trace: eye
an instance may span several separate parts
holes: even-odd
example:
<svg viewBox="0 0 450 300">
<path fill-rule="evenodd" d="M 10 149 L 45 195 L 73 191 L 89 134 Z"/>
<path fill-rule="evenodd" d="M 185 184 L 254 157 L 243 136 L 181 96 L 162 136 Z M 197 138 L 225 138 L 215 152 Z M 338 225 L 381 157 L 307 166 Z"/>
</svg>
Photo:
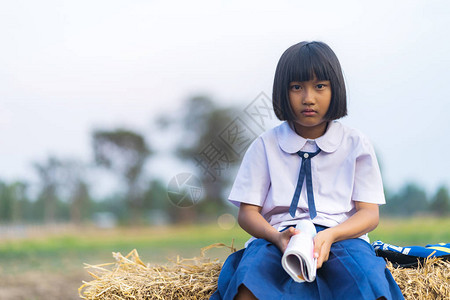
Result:
<svg viewBox="0 0 450 300">
<path fill-rule="evenodd" d="M 301 89 L 301 86 L 299 85 L 291 85 L 291 89 L 295 91 L 297 91 Z"/>
<path fill-rule="evenodd" d="M 317 84 L 316 87 L 318 89 L 324 89 L 326 86 L 326 84 Z"/>
</svg>

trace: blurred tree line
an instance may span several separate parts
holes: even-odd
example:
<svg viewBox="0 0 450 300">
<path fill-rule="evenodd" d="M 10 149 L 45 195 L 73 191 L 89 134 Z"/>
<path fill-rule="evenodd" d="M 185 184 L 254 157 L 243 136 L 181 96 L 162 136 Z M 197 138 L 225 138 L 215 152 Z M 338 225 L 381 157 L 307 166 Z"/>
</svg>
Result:
<svg viewBox="0 0 450 300">
<path fill-rule="evenodd" d="M 246 141 L 241 137 L 233 136 L 232 131 L 224 132 L 225 128 L 230 129 L 237 116 L 242 112 L 235 107 L 220 107 L 208 97 L 199 96 L 190 98 L 185 104 L 183 110 L 170 116 L 162 116 L 155 120 L 160 132 L 169 135 L 177 131 L 177 141 L 172 154 L 182 161 L 187 162 L 194 168 L 203 188 L 203 200 L 190 207 L 179 207 L 169 201 L 167 185 L 154 175 L 163 170 L 152 170 L 153 177 L 145 173 L 145 165 L 159 156 L 142 133 L 124 128 L 118 128 L 113 130 L 98 128 L 91 132 L 92 161 L 87 163 L 76 159 L 61 158 L 50 156 L 43 161 L 32 163 L 32 169 L 38 180 L 37 184 L 21 180 L 10 182 L 0 181 L 0 223 L 49 223 L 68 222 L 79 224 L 90 222 L 97 216 L 107 213 L 116 217 L 122 224 L 144 224 L 142 223 L 208 221 L 216 219 L 218 215 L 234 209 L 224 201 L 233 179 L 227 172 L 235 170 L 242 158 L 224 145 L 224 135 L 237 141 Z M 407 183 L 397 192 L 386 190 L 387 205 L 381 206 L 381 216 L 411 216 L 423 214 L 430 214 L 438 216 L 450 216 L 450 198 L 448 189 L 442 185 L 429 199 L 423 188 L 413 183 Z M 116 177 L 121 186 L 102 199 L 94 199 L 91 192 L 93 184 L 92 173 L 96 170 L 104 170 Z"/>
<path fill-rule="evenodd" d="M 76 158 L 63 158 L 52 156 L 31 165 L 31 169 L 39 180 L 34 184 L 21 179 L 11 183 L 0 180 L 0 223 L 44 223 L 49 224 L 63 222 L 78 224 L 90 222 L 98 216 L 113 216 L 122 224 L 135 224 L 169 222 L 189 222 L 216 219 L 218 215 L 228 212 L 232 209 L 223 199 L 231 181 L 227 176 L 212 177 L 198 166 L 198 156 L 206 145 L 217 138 L 217 133 L 224 129 L 238 112 L 236 108 L 222 108 L 206 96 L 197 96 L 187 100 L 185 104 L 186 109 L 171 116 L 159 116 L 154 125 L 167 136 L 177 132 L 178 139 L 171 155 L 188 163 L 196 170 L 195 175 L 200 181 L 203 188 L 203 196 L 201 201 L 190 207 L 181 207 L 173 204 L 168 197 L 168 184 L 157 177 L 158 172 L 168 170 L 151 170 L 152 176 L 145 172 L 145 165 L 159 157 L 143 133 L 125 128 L 108 129 L 98 128 L 91 132 L 91 147 L 93 155 L 91 162 L 83 162 Z M 92 179 L 100 170 L 108 172 L 121 184 L 102 199 L 94 199 L 91 192 L 98 179 Z M 231 169 L 238 164 L 238 160 L 228 161 L 227 169 Z"/>
<path fill-rule="evenodd" d="M 380 206 L 380 214 L 383 216 L 396 216 L 405 217 L 417 215 L 424 215 L 429 214 L 442 217 L 445 216 L 450 216 L 450 198 L 448 189 L 444 186 L 439 187 L 435 194 L 429 198 L 423 188 L 416 184 L 412 183 L 406 183 L 399 191 L 395 193 L 390 192 L 389 190 L 385 192 L 387 204 Z"/>
</svg>

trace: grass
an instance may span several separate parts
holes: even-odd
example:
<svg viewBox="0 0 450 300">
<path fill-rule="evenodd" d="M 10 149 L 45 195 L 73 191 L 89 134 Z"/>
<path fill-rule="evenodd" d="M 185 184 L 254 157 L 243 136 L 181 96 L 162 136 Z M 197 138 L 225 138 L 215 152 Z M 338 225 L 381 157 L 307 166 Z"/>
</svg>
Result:
<svg viewBox="0 0 450 300">
<path fill-rule="evenodd" d="M 379 240 L 396 245 L 405 246 L 409 246 L 413 245 L 424 246 L 427 244 L 435 244 L 441 242 L 450 243 L 450 217 L 444 218 L 438 218 L 426 216 L 422 217 L 389 219 L 381 219 L 378 227 L 372 232 L 369 235 L 372 241 Z"/>
<path fill-rule="evenodd" d="M 181 227 L 177 226 L 158 228 L 120 228 L 112 230 L 84 229 L 78 232 L 68 232 L 62 235 L 44 236 L 43 237 L 4 241 L 0 242 L 0 274 L 19 273 L 30 270 L 41 270 L 45 269 L 51 271 L 80 269 L 84 263 L 97 264 L 112 261 L 111 252 L 119 252 L 125 254 L 136 248 L 144 260 L 157 263 L 167 262 L 167 258 L 174 258 L 178 255 L 189 257 L 199 255 L 201 248 L 214 243 L 224 243 L 230 246 L 234 238 L 234 244 L 236 248 L 242 248 L 249 236 L 237 226 L 230 230 L 225 230 L 213 225 L 194 225 Z M 212 250 L 211 256 L 223 259 L 230 253 L 230 250 Z"/>
<path fill-rule="evenodd" d="M 0 241 L 0 274 L 11 274 L 32 270 L 66 271 L 81 270 L 83 262 L 97 264 L 112 261 L 111 252 L 120 252 L 125 254 L 136 248 L 144 261 L 157 263 L 166 262 L 168 258 L 174 258 L 178 255 L 185 257 L 192 257 L 198 255 L 201 248 L 214 243 L 224 243 L 230 246 L 234 238 L 234 246 L 240 250 L 250 236 L 237 226 L 229 230 L 224 230 L 215 225 L 192 225 L 190 226 L 177 226 L 157 228 L 120 228 L 112 230 L 86 229 L 72 231 L 57 235 L 45 235 L 33 238 Z M 409 219 L 382 219 L 377 229 L 369 234 L 372 241 L 379 239 L 385 242 L 400 246 L 415 245 L 424 245 L 429 243 L 450 242 L 450 218 L 417 217 Z M 228 249 L 216 249 L 210 251 L 209 256 L 223 260 L 230 253 Z"/>
</svg>

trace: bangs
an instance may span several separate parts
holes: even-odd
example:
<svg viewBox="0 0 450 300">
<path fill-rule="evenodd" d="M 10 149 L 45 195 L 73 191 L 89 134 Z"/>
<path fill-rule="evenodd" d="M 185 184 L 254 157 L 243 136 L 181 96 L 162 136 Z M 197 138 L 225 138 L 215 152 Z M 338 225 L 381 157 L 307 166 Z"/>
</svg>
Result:
<svg viewBox="0 0 450 300">
<path fill-rule="evenodd" d="M 330 67 L 327 60 L 323 59 L 316 49 L 315 50 L 310 49 L 310 43 L 302 47 L 296 52 L 289 57 L 286 62 L 286 68 L 288 83 L 295 81 L 299 82 L 312 80 L 316 77 L 317 80 L 331 80 L 332 76 L 331 72 Z"/>
</svg>

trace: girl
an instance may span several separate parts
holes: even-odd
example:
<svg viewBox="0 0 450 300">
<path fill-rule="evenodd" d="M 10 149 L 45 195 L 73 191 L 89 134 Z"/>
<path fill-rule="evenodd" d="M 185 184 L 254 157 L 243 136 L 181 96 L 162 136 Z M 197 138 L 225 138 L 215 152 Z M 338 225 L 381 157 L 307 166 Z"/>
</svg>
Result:
<svg viewBox="0 0 450 300">
<path fill-rule="evenodd" d="M 241 227 L 254 237 L 246 243 L 246 248 L 232 254 L 225 262 L 218 280 L 218 289 L 210 299 L 404 299 L 382 258 L 376 257 L 366 235 L 377 226 L 379 218 L 378 205 L 385 203 L 381 177 L 376 157 L 372 145 L 363 134 L 336 121 L 347 114 L 345 85 L 339 61 L 329 46 L 321 42 L 302 42 L 288 48 L 281 57 L 275 73 L 273 92 L 273 107 L 278 118 L 285 122 L 259 136 L 246 152 L 229 197 L 230 201 L 239 207 L 238 221 Z M 313 283 L 295 283 L 281 266 L 281 257 L 291 237 L 299 232 L 294 228 L 297 220 L 310 218 L 318 231 L 314 239 L 314 255 L 317 259 L 317 277 Z"/>
</svg>

